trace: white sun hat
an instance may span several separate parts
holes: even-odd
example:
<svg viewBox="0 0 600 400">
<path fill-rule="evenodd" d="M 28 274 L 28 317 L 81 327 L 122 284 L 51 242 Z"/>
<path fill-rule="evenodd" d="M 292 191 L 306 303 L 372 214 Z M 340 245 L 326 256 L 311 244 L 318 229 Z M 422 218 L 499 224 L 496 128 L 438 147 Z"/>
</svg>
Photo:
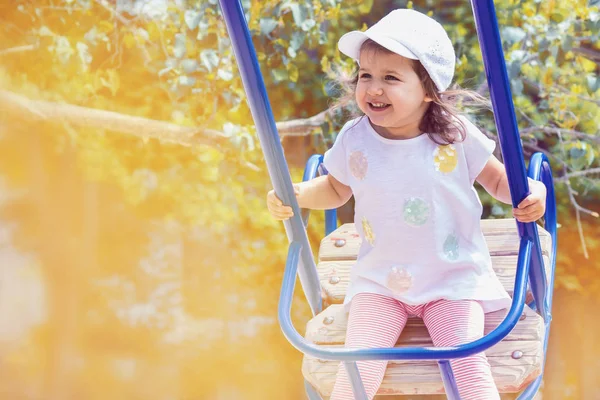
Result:
<svg viewBox="0 0 600 400">
<path fill-rule="evenodd" d="M 446 32 L 441 24 L 426 15 L 412 9 L 398 9 L 391 12 L 371 27 L 365 31 L 354 31 L 347 33 L 340 38 L 338 45 L 340 51 L 358 62 L 362 45 L 368 38 L 392 52 L 413 60 L 419 60 L 426 70 L 439 91 L 444 91 L 449 87 L 453 78 L 455 67 L 455 54 L 453 46 Z"/>
</svg>

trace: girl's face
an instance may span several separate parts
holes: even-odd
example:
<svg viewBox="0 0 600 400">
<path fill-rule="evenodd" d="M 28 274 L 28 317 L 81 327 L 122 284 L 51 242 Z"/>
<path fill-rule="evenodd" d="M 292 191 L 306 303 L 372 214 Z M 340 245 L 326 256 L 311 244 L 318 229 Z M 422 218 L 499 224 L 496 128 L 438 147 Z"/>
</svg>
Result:
<svg viewBox="0 0 600 400">
<path fill-rule="evenodd" d="M 412 61 L 394 53 L 379 51 L 367 50 L 360 53 L 360 66 L 355 96 L 358 106 L 363 113 L 368 116 L 375 130 L 384 137 L 402 139 L 414 137 L 422 133 L 418 128 L 431 100 L 426 94 L 421 82 L 412 65 Z"/>
</svg>

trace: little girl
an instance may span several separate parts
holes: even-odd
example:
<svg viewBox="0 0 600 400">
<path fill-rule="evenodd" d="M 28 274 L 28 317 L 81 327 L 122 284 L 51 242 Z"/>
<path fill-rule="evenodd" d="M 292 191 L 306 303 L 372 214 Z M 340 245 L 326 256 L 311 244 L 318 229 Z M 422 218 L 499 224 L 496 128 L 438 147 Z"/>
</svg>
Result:
<svg viewBox="0 0 600 400">
<path fill-rule="evenodd" d="M 470 94 L 466 91 L 447 91 L 454 75 L 455 57 L 453 46 L 442 26 L 427 16 L 411 9 L 394 10 L 365 32 L 356 31 L 345 34 L 338 43 L 339 50 L 356 61 L 359 68 L 353 85 L 355 102 L 364 115 L 345 124 L 331 149 L 325 153 L 324 162 L 328 174 L 294 186 L 300 208 L 330 209 L 342 206 L 354 194 L 356 228 L 362 239 L 357 261 L 353 268 L 345 302 L 349 312 L 346 346 L 351 348 L 394 347 L 409 315 L 423 318 L 435 346 L 454 346 L 479 339 L 483 336 L 485 313 L 509 307 L 510 298 L 495 275 L 480 225 L 482 206 L 473 185 L 476 180 L 497 200 L 507 203 L 511 201 L 505 168 L 493 154 L 495 143 L 484 135 L 446 100 L 451 95 Z M 486 356 L 481 354 L 451 361 L 461 399 L 499 399 Z M 512 212 L 520 222 L 535 222 L 545 211 L 545 185 L 529 179 L 531 194 Z M 369 399 L 374 397 L 384 377 L 387 361 L 358 362 L 359 371 Z M 341 363 L 331 400 L 354 399 L 345 367 Z M 267 197 L 268 208 L 276 219 L 288 219 L 293 213 L 271 190 Z"/>
</svg>

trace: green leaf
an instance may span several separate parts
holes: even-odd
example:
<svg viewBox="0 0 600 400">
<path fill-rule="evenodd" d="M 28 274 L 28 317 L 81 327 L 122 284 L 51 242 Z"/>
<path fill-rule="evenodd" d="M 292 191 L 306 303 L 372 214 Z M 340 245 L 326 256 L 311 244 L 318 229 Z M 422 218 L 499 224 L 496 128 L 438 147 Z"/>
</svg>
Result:
<svg viewBox="0 0 600 400">
<path fill-rule="evenodd" d="M 563 14 L 557 11 L 551 14 L 550 19 L 554 22 L 559 23 L 563 21 L 564 21 L 565 17 Z"/>
<path fill-rule="evenodd" d="M 568 146 L 569 150 L 569 157 L 572 165 L 574 169 L 579 170 L 584 169 L 588 167 L 593 163 L 595 156 L 594 151 L 588 143 L 580 141 L 576 141 L 578 142 L 573 143 Z"/>
<path fill-rule="evenodd" d="M 508 70 L 509 78 L 512 80 L 518 77 L 520 73 L 521 69 L 521 65 L 522 65 L 520 60 L 519 60 L 511 62 L 508 66 Z"/>
<path fill-rule="evenodd" d="M 571 50 L 573 46 L 574 38 L 571 36 L 565 36 L 561 44 L 561 47 L 564 52 L 567 52 Z"/>
<path fill-rule="evenodd" d="M 271 73 L 276 83 L 283 81 L 287 79 L 288 79 L 288 74 L 286 70 L 284 69 L 273 69 L 272 68 Z"/>
<path fill-rule="evenodd" d="M 597 91 L 600 87 L 600 77 L 596 75 L 592 74 L 588 74 L 586 78 L 587 84 L 589 89 L 592 93 Z"/>
<path fill-rule="evenodd" d="M 305 38 L 305 34 L 302 32 L 297 31 L 292 33 L 292 38 L 290 41 L 290 46 L 295 50 L 299 50 L 303 43 Z"/>
<path fill-rule="evenodd" d="M 186 38 L 185 34 L 179 33 L 175 35 L 174 56 L 177 58 L 181 58 L 185 55 L 186 51 Z"/>
<path fill-rule="evenodd" d="M 520 62 L 526 57 L 527 53 L 526 51 L 520 50 L 514 50 L 510 55 L 510 60 L 513 61 L 518 61 Z"/>
<path fill-rule="evenodd" d="M 219 58 L 215 50 L 211 49 L 206 49 L 208 50 L 203 50 L 200 55 L 201 60 L 203 64 L 207 69 L 209 72 L 212 71 L 213 67 L 214 67 L 218 66 L 219 62 Z"/>
<path fill-rule="evenodd" d="M 289 4 L 289 8 L 291 9 L 293 17 L 295 24 L 300 28 L 308 16 L 308 12 L 306 8 L 298 3 L 294 3 L 290 2 Z"/>
<path fill-rule="evenodd" d="M 512 81 L 511 79 L 511 84 L 512 94 L 515 95 L 522 95 L 524 86 L 522 80 L 514 79 Z"/>
<path fill-rule="evenodd" d="M 299 75 L 299 71 L 296 65 L 297 64 L 290 63 L 287 67 L 288 75 L 291 82 L 297 82 Z"/>
<path fill-rule="evenodd" d="M 293 59 L 295 58 L 297 54 L 296 50 L 292 47 L 289 47 L 288 50 L 288 55 L 291 56 L 289 57 Z"/>
<path fill-rule="evenodd" d="M 233 73 L 230 71 L 225 70 L 223 69 L 219 69 L 217 73 L 217 76 L 221 79 L 225 81 L 229 81 L 233 79 Z"/>
<path fill-rule="evenodd" d="M 184 19 L 186 24 L 190 30 L 191 30 L 195 29 L 198 25 L 203 14 L 195 10 L 186 10 L 184 14 Z"/>
<path fill-rule="evenodd" d="M 276 28 L 278 24 L 277 20 L 270 18 L 263 18 L 261 19 L 260 20 L 260 29 L 262 34 L 266 36 L 270 36 L 268 35 Z"/>
<path fill-rule="evenodd" d="M 526 32 L 522 29 L 518 27 L 506 27 L 502 29 L 502 35 L 501 35 L 505 42 L 509 44 L 513 44 L 520 41 L 524 39 L 526 35 Z"/>
<path fill-rule="evenodd" d="M 181 66 L 184 71 L 184 72 L 189 74 L 194 72 L 197 70 L 198 66 L 198 62 L 194 59 L 186 59 L 181 61 Z"/>
<path fill-rule="evenodd" d="M 196 79 L 197 78 L 193 77 L 182 75 L 183 76 L 179 76 L 179 84 L 182 86 L 192 86 L 196 83 Z"/>
<path fill-rule="evenodd" d="M 374 0 L 365 0 L 360 3 L 358 8 L 360 13 L 361 13 L 365 14 L 370 12 L 373 6 L 374 2 Z"/>
<path fill-rule="evenodd" d="M 304 31 L 308 31 L 313 28 L 316 24 L 315 20 L 312 19 L 308 19 L 304 21 L 303 22 L 301 25 L 301 29 Z"/>
</svg>

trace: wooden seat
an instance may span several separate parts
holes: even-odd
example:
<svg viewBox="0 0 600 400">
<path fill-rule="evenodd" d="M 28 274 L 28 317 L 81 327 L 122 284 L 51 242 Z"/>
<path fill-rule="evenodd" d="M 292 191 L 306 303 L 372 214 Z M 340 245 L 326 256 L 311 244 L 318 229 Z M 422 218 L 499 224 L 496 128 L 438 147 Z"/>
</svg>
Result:
<svg viewBox="0 0 600 400">
<path fill-rule="evenodd" d="M 342 346 L 345 340 L 347 317 L 342 305 L 349 279 L 350 270 L 355 262 L 360 244 L 360 239 L 353 224 L 344 224 L 321 241 L 318 268 L 320 279 L 331 305 L 308 323 L 306 333 L 307 340 L 325 346 Z M 541 373 L 543 362 L 543 342 L 544 326 L 543 319 L 526 305 L 521 319 L 505 340 L 485 352 L 491 365 L 494 378 L 501 393 L 519 392 Z M 390 361 L 378 395 L 427 394 L 445 393 L 436 361 Z M 519 242 L 515 221 L 511 219 L 482 220 L 482 227 L 492 258 L 493 268 L 507 291 L 512 294 L 513 290 Z M 319 360 L 305 355 L 302 369 L 305 378 L 325 397 L 331 394 L 339 362 Z M 431 340 L 421 319 L 410 318 L 396 346 L 432 346 Z M 548 232 L 539 226 L 540 239 L 547 275 L 549 271 L 549 252 L 551 248 L 551 238 Z M 490 333 L 503 319 L 507 310 L 486 314 L 485 333 Z"/>
</svg>

